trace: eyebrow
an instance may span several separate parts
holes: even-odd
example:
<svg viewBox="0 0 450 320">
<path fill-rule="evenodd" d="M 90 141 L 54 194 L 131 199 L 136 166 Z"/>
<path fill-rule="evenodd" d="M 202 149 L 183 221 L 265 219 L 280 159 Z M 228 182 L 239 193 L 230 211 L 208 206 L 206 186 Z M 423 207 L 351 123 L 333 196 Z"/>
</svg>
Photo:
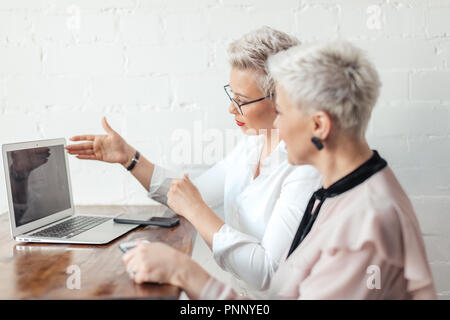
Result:
<svg viewBox="0 0 450 320">
<path fill-rule="evenodd" d="M 235 92 L 234 91 L 235 94 L 248 99 L 252 99 L 251 98 L 242 94 Z"/>
<path fill-rule="evenodd" d="M 230 87 L 231 91 L 236 95 L 238 95 L 245 98 L 249 99 L 253 99 L 245 95 L 235 92 L 234 91 L 231 87 L 230 85 Z"/>
</svg>

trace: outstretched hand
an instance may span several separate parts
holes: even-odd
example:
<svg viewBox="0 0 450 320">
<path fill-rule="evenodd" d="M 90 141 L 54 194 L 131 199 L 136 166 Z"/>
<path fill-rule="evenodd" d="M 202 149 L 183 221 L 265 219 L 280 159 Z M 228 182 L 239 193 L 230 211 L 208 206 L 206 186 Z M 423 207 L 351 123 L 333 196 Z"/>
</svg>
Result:
<svg viewBox="0 0 450 320">
<path fill-rule="evenodd" d="M 135 152 L 118 133 L 111 128 L 104 116 L 102 119 L 102 125 L 107 135 L 93 135 L 91 134 L 74 136 L 69 140 L 74 141 L 86 141 L 82 143 L 68 145 L 64 148 L 71 154 L 80 159 L 96 160 L 113 163 L 119 163 L 125 166 L 127 162 L 131 159 Z"/>
</svg>

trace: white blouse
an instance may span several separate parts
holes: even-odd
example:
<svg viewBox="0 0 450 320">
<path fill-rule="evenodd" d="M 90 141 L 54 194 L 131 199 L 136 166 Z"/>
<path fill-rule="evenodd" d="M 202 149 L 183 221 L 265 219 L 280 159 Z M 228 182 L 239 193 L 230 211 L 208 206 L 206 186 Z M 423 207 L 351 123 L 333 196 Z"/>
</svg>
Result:
<svg viewBox="0 0 450 320">
<path fill-rule="evenodd" d="M 213 208 L 223 204 L 225 223 L 213 237 L 212 249 L 215 260 L 222 268 L 248 283 L 253 289 L 264 290 L 269 287 L 271 278 L 291 243 L 312 193 L 321 186 L 321 177 L 317 170 L 310 165 L 294 166 L 288 164 L 284 141 L 280 143 L 276 148 L 262 163 L 259 176 L 253 179 L 258 164 L 265 137 L 261 136 L 246 136 L 227 157 L 193 180 L 207 205 Z M 149 188 L 149 197 L 156 199 L 164 199 L 167 189 L 159 188 L 167 178 L 173 178 L 182 176 L 156 165 Z"/>
</svg>

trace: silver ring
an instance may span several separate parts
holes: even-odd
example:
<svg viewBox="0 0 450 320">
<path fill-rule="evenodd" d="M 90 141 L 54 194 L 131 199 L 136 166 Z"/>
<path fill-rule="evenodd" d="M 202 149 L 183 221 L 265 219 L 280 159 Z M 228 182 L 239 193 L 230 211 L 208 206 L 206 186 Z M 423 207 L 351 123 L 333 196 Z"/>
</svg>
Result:
<svg viewBox="0 0 450 320">
<path fill-rule="evenodd" d="M 135 271 L 134 270 L 130 270 L 130 274 L 132 278 L 133 276 L 133 279 L 135 275 Z"/>
</svg>

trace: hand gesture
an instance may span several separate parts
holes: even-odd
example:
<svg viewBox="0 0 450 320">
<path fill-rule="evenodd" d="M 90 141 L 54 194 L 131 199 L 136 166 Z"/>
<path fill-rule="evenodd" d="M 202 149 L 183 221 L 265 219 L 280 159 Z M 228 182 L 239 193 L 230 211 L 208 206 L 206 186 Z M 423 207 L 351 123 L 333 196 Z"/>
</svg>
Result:
<svg viewBox="0 0 450 320">
<path fill-rule="evenodd" d="M 76 155 L 76 157 L 80 159 L 97 160 L 112 163 L 119 163 L 125 166 L 125 165 L 133 156 L 135 152 L 118 133 L 111 128 L 104 116 L 102 119 L 102 125 L 107 135 L 81 135 L 75 136 L 70 139 L 72 141 L 88 141 L 78 144 L 67 145 L 66 148 L 70 154 Z"/>
</svg>

